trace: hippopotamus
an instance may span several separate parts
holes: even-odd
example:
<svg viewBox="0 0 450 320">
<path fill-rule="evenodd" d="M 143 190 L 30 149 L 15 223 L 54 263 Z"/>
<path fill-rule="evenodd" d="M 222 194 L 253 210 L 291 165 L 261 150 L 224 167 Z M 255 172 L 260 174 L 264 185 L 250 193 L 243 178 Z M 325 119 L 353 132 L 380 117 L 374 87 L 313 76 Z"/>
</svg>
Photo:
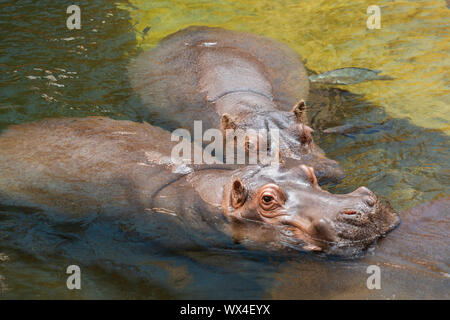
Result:
<svg viewBox="0 0 450 320">
<path fill-rule="evenodd" d="M 310 86 L 307 72 L 298 53 L 284 44 L 268 38 L 248 33 L 201 26 L 192 26 L 167 36 L 154 49 L 143 53 L 132 62 L 129 68 L 129 75 L 132 86 L 154 118 L 162 119 L 178 128 L 182 127 L 193 131 L 194 120 L 202 120 L 203 129 L 216 128 L 222 130 L 224 136 L 238 130 L 245 132 L 250 129 L 257 130 L 279 129 L 279 149 L 280 157 L 287 166 L 307 165 L 314 168 L 320 184 L 341 179 L 344 175 L 336 161 L 327 158 L 322 150 L 314 142 L 311 134 L 313 130 L 308 126 L 305 101 L 307 100 Z M 258 136 L 248 139 L 258 141 Z"/>
<path fill-rule="evenodd" d="M 287 168 L 280 165 L 250 165 L 232 169 L 226 165 L 193 165 L 172 160 L 171 149 L 176 145 L 171 140 L 171 133 L 149 124 L 98 117 L 49 119 L 37 122 L 11 126 L 0 135 L 0 201 L 3 205 L 32 207 L 58 215 L 77 216 L 91 214 L 102 216 L 116 215 L 120 218 L 129 215 L 146 217 L 148 223 L 160 224 L 154 232 L 162 232 L 170 227 L 179 226 L 192 234 L 209 230 L 230 236 L 239 243 L 261 243 L 273 248 L 291 248 L 329 253 L 336 252 L 343 248 L 351 248 L 360 251 L 399 224 L 399 215 L 389 206 L 384 204 L 367 187 L 360 187 L 349 194 L 332 194 L 322 189 L 319 185 L 313 168 L 305 165 Z"/>
</svg>

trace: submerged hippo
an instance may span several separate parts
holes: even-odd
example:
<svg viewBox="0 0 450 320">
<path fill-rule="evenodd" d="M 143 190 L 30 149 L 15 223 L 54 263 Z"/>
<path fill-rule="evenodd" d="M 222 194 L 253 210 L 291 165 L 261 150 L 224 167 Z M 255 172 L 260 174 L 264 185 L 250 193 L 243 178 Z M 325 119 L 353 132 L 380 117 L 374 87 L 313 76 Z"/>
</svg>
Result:
<svg viewBox="0 0 450 320">
<path fill-rule="evenodd" d="M 280 129 L 280 157 L 286 160 L 286 165 L 298 166 L 304 164 L 313 167 L 321 184 L 328 181 L 335 181 L 343 177 L 343 173 L 336 162 L 327 158 L 324 153 L 313 141 L 311 134 L 312 130 L 306 123 L 306 106 L 304 102 L 308 97 L 309 87 L 309 79 L 300 55 L 289 47 L 274 40 L 252 34 L 208 27 L 190 27 L 165 37 L 156 48 L 144 53 L 136 59 L 129 69 L 132 86 L 150 110 L 176 127 L 188 128 L 193 131 L 194 120 L 202 120 L 204 130 L 211 128 L 220 128 L 225 136 L 226 130 L 273 129 Z"/>
<path fill-rule="evenodd" d="M 79 215 L 93 214 L 98 215 L 117 214 L 124 217 L 129 214 L 146 216 L 152 224 L 163 221 L 155 231 L 160 233 L 175 225 L 186 229 L 192 234 L 209 230 L 233 236 L 236 241 L 267 243 L 272 247 L 290 247 L 298 249 L 333 252 L 340 248 L 362 249 L 395 227 L 399 222 L 399 217 L 392 209 L 380 203 L 375 195 L 364 186 L 349 194 L 335 195 L 320 189 L 313 168 L 303 165 L 288 169 L 278 166 L 253 165 L 231 170 L 226 166 L 221 167 L 178 164 L 171 160 L 171 148 L 175 145 L 169 132 L 145 123 L 118 121 L 100 117 L 83 118 L 53 119 L 38 122 L 12 126 L 0 135 L 0 202 L 4 205 L 35 207 L 49 212 Z M 155 233 L 151 238 L 159 238 Z"/>
</svg>

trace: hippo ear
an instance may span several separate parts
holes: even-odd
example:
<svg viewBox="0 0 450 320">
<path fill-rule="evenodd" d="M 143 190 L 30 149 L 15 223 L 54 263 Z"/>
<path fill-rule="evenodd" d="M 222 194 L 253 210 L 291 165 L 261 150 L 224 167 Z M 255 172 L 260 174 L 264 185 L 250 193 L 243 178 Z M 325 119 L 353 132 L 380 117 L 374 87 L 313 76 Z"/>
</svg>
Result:
<svg viewBox="0 0 450 320">
<path fill-rule="evenodd" d="M 240 207 L 245 203 L 247 196 L 247 191 L 241 180 L 239 178 L 235 178 L 235 180 L 233 181 L 231 193 L 231 198 L 232 206 L 236 209 Z"/>
<path fill-rule="evenodd" d="M 304 171 L 309 182 L 315 187 L 319 187 L 318 181 L 313 168 L 309 166 L 304 165 L 300 165 L 300 168 Z"/>
<path fill-rule="evenodd" d="M 304 124 L 300 124 L 299 126 L 300 136 L 300 140 L 303 145 L 310 145 L 312 142 L 312 132 L 314 132 L 314 130 L 308 126 Z"/>
<path fill-rule="evenodd" d="M 226 113 L 224 113 L 221 118 L 221 124 L 222 130 L 233 129 L 233 131 L 236 127 L 235 123 L 232 119 L 230 115 Z"/>
<path fill-rule="evenodd" d="M 306 104 L 303 100 L 298 101 L 293 107 L 291 111 L 293 112 L 297 120 L 297 122 L 302 123 L 306 123 Z"/>
</svg>

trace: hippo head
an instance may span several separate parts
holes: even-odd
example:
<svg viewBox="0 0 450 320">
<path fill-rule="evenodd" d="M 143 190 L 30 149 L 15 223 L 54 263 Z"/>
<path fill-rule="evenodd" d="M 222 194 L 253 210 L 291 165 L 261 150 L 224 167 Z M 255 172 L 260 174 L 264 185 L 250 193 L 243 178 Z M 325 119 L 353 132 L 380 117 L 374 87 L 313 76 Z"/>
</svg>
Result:
<svg viewBox="0 0 450 320">
<path fill-rule="evenodd" d="M 249 240 L 268 243 L 275 247 L 280 246 L 309 251 L 319 251 L 339 255 L 359 253 L 378 238 L 382 236 L 399 224 L 400 220 L 398 214 L 393 211 L 388 204 L 383 204 L 377 198 L 374 193 L 365 187 L 361 187 L 348 194 L 332 194 L 320 188 L 312 167 L 302 165 L 297 168 L 288 169 L 278 166 L 268 166 L 264 167 L 250 166 L 236 171 L 224 190 L 223 207 L 226 215 L 232 222 L 233 236 L 240 241 Z"/>
<path fill-rule="evenodd" d="M 258 130 L 265 130 L 266 133 L 274 129 L 278 129 L 279 144 L 278 148 L 279 152 L 279 157 L 286 167 L 297 167 L 301 165 L 306 165 L 314 168 L 319 184 L 323 184 L 329 182 L 337 182 L 344 177 L 344 173 L 336 161 L 327 158 L 324 152 L 314 142 L 312 136 L 313 129 L 306 125 L 306 106 L 303 100 L 294 106 L 291 112 L 276 110 L 262 110 L 256 114 L 253 112 L 247 114 L 244 112 L 233 118 L 227 114 L 222 115 L 221 126 L 225 136 L 235 132 L 240 132 L 246 135 L 248 148 L 258 149 L 261 145 L 262 138 Z M 269 142 L 267 145 L 269 155 L 272 151 Z"/>
</svg>

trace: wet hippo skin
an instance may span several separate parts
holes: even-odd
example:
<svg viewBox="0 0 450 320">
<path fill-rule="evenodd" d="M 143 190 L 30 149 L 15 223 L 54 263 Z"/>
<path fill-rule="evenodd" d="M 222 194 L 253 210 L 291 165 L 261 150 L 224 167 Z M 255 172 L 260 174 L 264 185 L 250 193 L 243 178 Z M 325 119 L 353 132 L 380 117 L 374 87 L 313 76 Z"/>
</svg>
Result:
<svg viewBox="0 0 450 320">
<path fill-rule="evenodd" d="M 156 48 L 142 54 L 129 67 L 129 77 L 134 89 L 142 99 L 145 108 L 152 111 L 152 115 L 171 123 L 175 127 L 187 128 L 193 131 L 194 120 L 202 120 L 204 130 L 211 128 L 221 129 L 225 135 L 225 130 L 270 129 L 280 129 L 280 151 L 288 166 L 297 166 L 305 164 L 313 167 L 321 184 L 330 181 L 336 181 L 343 177 L 343 173 L 336 162 L 327 158 L 324 153 L 313 141 L 311 134 L 312 130 L 307 126 L 306 106 L 303 101 L 308 98 L 309 80 L 300 55 L 285 45 L 274 40 L 252 34 L 216 28 L 195 26 L 184 29 L 163 39 Z"/>
<path fill-rule="evenodd" d="M 348 194 L 332 194 L 321 189 L 312 168 L 307 166 L 292 167 L 252 165 L 233 170 L 226 165 L 194 165 L 178 164 L 171 160 L 171 151 L 176 142 L 171 142 L 171 133 L 148 124 L 114 120 L 100 117 L 90 118 L 52 119 L 10 127 L 0 135 L 0 202 L 5 205 L 26 206 L 68 216 L 93 214 L 99 217 L 114 215 L 119 219 L 128 215 L 142 215 L 147 223 L 158 225 L 151 237 L 158 237 L 158 233 L 171 232 L 175 238 L 177 226 L 187 234 L 218 233 L 230 235 L 237 242 L 263 243 L 273 248 L 289 247 L 294 249 L 333 252 L 349 248 L 359 251 L 395 227 L 399 221 L 398 215 L 390 208 L 380 203 L 375 195 L 364 186 Z"/>
</svg>

